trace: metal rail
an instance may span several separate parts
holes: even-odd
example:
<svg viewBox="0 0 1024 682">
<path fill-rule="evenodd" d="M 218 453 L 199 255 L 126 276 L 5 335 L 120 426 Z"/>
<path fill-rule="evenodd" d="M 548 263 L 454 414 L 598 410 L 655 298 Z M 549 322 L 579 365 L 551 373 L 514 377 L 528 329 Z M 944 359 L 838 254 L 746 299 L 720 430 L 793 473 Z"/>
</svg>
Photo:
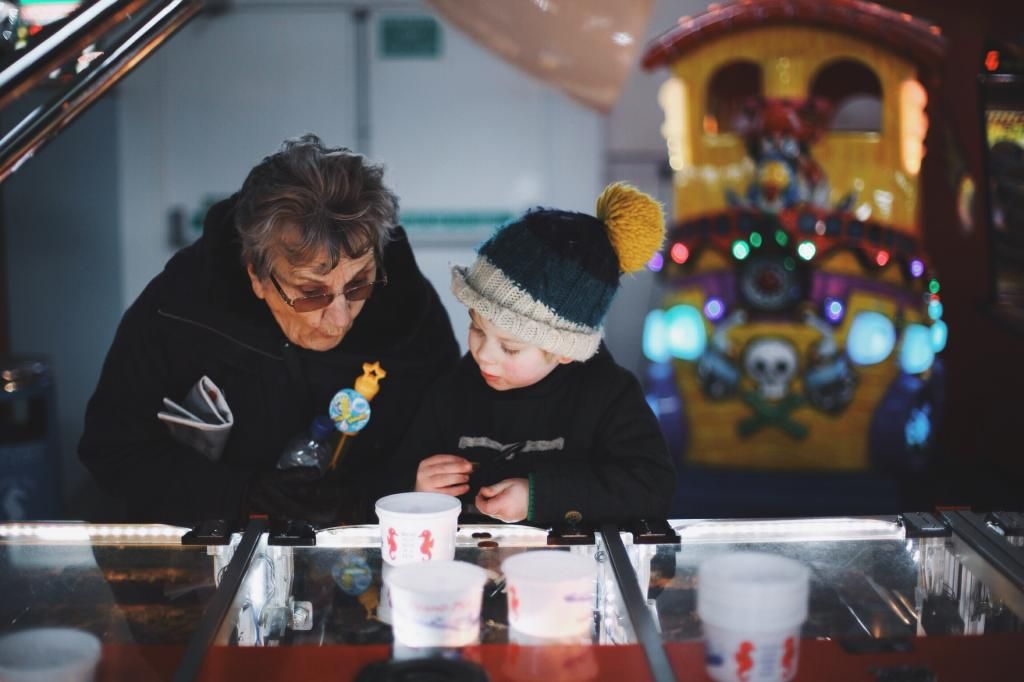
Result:
<svg viewBox="0 0 1024 682">
<path fill-rule="evenodd" d="M 37 44 L 22 54 L 0 72 L 0 108 L 5 107 L 46 78 L 52 70 L 74 58 L 87 46 L 94 42 L 140 9 L 149 0 L 99 0 L 82 8 Z"/>
<path fill-rule="evenodd" d="M 47 142 L 58 134 L 78 116 L 199 12 L 204 0 L 160 0 L 137 24 L 95 64 L 89 66 L 69 88 L 45 105 L 35 108 L 0 139 L 0 183 L 5 179 Z M 0 75 L 0 85 L 4 87 L 3 101 L 9 101 L 6 82 L 10 81 L 12 90 L 22 89 L 34 83 L 33 76 L 60 56 L 66 57 L 65 50 L 51 44 L 44 53 L 25 55 Z M 108 0 L 97 4 L 107 11 L 102 21 L 98 15 L 75 35 L 95 37 L 95 31 L 110 30 L 110 14 L 118 17 L 128 8 L 146 3 Z M 10 70 L 29 57 L 33 58 L 16 72 Z M 86 39 L 66 38 L 76 44 Z"/>
<path fill-rule="evenodd" d="M 260 538 L 266 529 L 267 523 L 263 518 L 250 520 L 212 599 L 203 614 L 198 628 L 189 641 L 182 660 L 173 677 L 173 682 L 188 682 L 197 678 L 202 663 L 235 597 L 248 569 L 259 543 Z"/>
<path fill-rule="evenodd" d="M 610 561 L 624 600 L 628 615 L 645 654 L 653 679 L 657 682 L 672 682 L 676 679 L 655 623 L 640 588 L 638 578 L 630 562 L 617 526 L 609 524 L 601 527 L 600 532 L 608 552 Z"/>
</svg>

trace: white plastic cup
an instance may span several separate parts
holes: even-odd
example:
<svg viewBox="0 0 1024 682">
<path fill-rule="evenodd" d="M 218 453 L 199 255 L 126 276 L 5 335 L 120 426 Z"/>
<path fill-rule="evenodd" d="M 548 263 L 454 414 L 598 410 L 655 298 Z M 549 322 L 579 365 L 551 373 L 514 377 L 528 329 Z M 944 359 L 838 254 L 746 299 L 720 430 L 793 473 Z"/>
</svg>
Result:
<svg viewBox="0 0 1024 682">
<path fill-rule="evenodd" d="M 395 566 L 434 560 L 450 560 L 454 558 L 458 516 L 461 510 L 461 503 L 458 498 L 437 493 L 410 492 L 391 495 L 378 499 L 375 506 L 381 534 L 381 553 L 384 561 Z"/>
<path fill-rule="evenodd" d="M 0 637 L 0 680 L 7 682 L 92 682 L 101 654 L 101 644 L 99 639 L 91 633 L 70 628 L 32 628 L 11 633 Z"/>
<path fill-rule="evenodd" d="M 717 682 L 786 682 L 794 677 L 797 669 L 801 627 L 807 617 L 809 593 L 809 569 L 798 561 L 765 553 L 737 552 L 720 555 L 701 563 L 698 572 L 697 611 L 704 624 L 705 661 L 708 674 Z"/>
<path fill-rule="evenodd" d="M 515 631 L 536 637 L 554 639 L 575 639 L 589 633 L 593 620 L 596 568 L 594 560 L 584 556 L 556 550 L 539 550 L 519 553 L 504 560 L 501 566 L 506 582 L 509 625 Z"/>
<path fill-rule="evenodd" d="M 483 589 L 487 579 L 487 571 L 475 565 L 459 561 L 435 560 L 422 565 L 408 564 L 394 567 L 385 578 L 391 601 L 390 617 L 396 642 L 411 647 L 457 647 L 479 642 L 480 618 Z"/>
</svg>

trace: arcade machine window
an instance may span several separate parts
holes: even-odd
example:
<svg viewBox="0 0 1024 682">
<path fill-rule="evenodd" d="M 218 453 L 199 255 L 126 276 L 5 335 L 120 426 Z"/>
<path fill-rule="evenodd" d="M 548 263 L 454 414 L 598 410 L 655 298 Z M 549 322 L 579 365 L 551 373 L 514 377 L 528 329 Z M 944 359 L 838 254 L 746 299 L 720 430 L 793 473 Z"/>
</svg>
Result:
<svg viewBox="0 0 1024 682">
<path fill-rule="evenodd" d="M 839 59 L 826 64 L 814 77 L 810 91 L 811 96 L 824 99 L 829 103 L 832 113 L 829 119 L 828 128 L 832 131 L 874 133 L 882 132 L 882 89 L 878 76 L 866 65 L 853 59 Z"/>
<path fill-rule="evenodd" d="M 986 49 L 979 78 L 987 182 L 989 227 L 992 277 L 992 298 L 990 309 L 995 316 L 1019 332 L 1024 334 L 1024 43 L 991 45 Z"/>
<path fill-rule="evenodd" d="M 708 83 L 706 112 L 708 112 L 702 122 L 705 134 L 714 135 L 739 132 L 743 129 L 744 110 L 753 100 L 763 94 L 763 76 L 760 68 L 754 61 L 738 60 L 724 65 L 715 72 Z"/>
</svg>

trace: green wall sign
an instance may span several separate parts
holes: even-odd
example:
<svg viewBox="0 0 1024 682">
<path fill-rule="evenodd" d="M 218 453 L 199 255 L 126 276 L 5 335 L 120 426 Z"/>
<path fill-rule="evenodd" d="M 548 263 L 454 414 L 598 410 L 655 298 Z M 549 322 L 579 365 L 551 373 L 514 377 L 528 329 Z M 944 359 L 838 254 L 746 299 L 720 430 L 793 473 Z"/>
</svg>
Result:
<svg viewBox="0 0 1024 682">
<path fill-rule="evenodd" d="M 455 231 L 464 232 L 485 229 L 492 229 L 512 219 L 515 215 L 509 211 L 493 210 L 495 211 L 418 211 L 402 212 L 400 222 L 407 230 Z"/>
<path fill-rule="evenodd" d="M 441 26 L 433 17 L 390 16 L 379 19 L 379 53 L 382 58 L 438 58 L 441 52 Z"/>
</svg>

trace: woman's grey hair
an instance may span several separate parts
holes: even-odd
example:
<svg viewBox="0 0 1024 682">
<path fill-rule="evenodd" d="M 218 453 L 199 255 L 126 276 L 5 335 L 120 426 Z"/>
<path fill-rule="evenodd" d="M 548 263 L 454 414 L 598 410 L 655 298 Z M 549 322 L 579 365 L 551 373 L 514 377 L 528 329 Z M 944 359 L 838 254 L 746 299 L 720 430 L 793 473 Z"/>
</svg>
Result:
<svg viewBox="0 0 1024 682">
<path fill-rule="evenodd" d="M 307 265 L 323 251 L 328 255 L 327 271 L 335 269 L 343 256 L 354 260 L 372 251 L 379 265 L 384 246 L 391 237 L 398 221 L 398 198 L 382 183 L 383 167 L 369 162 L 364 157 L 345 148 L 328 148 L 314 134 L 308 134 L 296 139 L 285 140 L 279 152 L 265 158 L 249 172 L 238 197 L 235 215 L 235 227 L 241 239 L 243 264 L 251 265 L 257 277 L 263 279 L 269 276 L 274 259 L 281 254 L 293 265 Z"/>
</svg>

